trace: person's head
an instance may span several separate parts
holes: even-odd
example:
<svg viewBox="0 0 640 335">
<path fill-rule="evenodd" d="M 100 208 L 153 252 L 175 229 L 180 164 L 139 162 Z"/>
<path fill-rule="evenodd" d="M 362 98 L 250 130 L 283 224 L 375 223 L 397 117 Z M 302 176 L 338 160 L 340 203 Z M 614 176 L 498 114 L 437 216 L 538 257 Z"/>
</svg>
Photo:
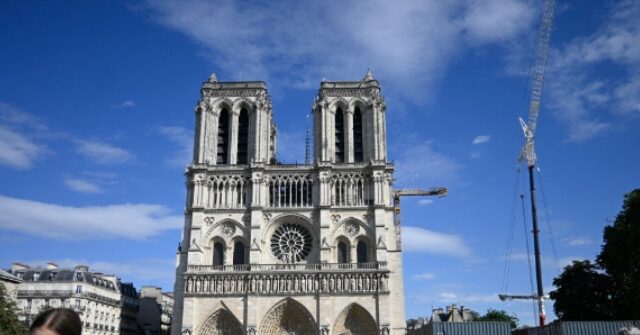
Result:
<svg viewBox="0 0 640 335">
<path fill-rule="evenodd" d="M 35 319 L 30 328 L 29 335 L 81 335 L 82 329 L 82 324 L 77 313 L 71 309 L 65 308 L 57 308 L 48 310 L 42 313 Z"/>
</svg>

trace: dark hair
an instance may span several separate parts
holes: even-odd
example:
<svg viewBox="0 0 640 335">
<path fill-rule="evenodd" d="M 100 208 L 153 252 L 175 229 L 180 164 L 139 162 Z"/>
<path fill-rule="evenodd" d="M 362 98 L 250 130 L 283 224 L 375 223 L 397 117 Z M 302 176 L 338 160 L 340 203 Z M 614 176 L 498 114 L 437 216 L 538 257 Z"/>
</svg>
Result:
<svg viewBox="0 0 640 335">
<path fill-rule="evenodd" d="M 34 334 L 37 329 L 44 328 L 55 332 L 59 335 L 81 335 L 82 329 L 82 324 L 78 314 L 70 308 L 56 308 L 54 309 L 50 309 L 38 315 L 32 324 L 29 331 L 29 335 Z"/>
</svg>

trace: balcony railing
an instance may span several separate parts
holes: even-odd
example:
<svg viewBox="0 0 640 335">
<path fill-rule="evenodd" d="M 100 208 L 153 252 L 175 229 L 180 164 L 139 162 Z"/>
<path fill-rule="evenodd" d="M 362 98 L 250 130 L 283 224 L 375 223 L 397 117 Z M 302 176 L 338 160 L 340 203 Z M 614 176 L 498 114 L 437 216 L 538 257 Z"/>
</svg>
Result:
<svg viewBox="0 0 640 335">
<path fill-rule="evenodd" d="M 238 272 L 261 271 L 267 272 L 274 271 L 343 271 L 372 270 L 387 270 L 387 262 L 368 262 L 366 263 L 322 263 L 306 264 L 302 263 L 296 264 L 280 263 L 282 264 L 252 264 L 230 265 L 188 265 L 188 272 Z"/>
</svg>

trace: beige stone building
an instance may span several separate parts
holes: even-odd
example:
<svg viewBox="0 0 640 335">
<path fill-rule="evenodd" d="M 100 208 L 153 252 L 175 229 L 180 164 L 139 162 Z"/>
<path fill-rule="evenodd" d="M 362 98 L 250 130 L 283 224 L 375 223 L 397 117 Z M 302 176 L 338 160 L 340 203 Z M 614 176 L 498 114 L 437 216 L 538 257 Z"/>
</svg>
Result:
<svg viewBox="0 0 640 335">
<path fill-rule="evenodd" d="M 186 171 L 187 183 L 186 215 L 182 241 L 177 256 L 173 334 L 207 335 L 214 334 L 405 334 L 404 297 L 399 227 L 394 226 L 392 199 L 393 165 L 387 161 L 386 106 L 378 83 L 369 71 L 361 81 L 323 81 L 313 102 L 313 162 L 308 164 L 283 164 L 276 162 L 276 130 L 266 84 L 262 82 L 219 82 L 214 74 L 202 86 L 200 100 L 195 108 L 196 120 L 195 145 L 193 163 Z"/>
<path fill-rule="evenodd" d="M 11 273 L 22 280 L 17 289 L 17 296 L 20 319 L 29 323 L 40 313 L 50 308 L 70 308 L 76 311 L 79 315 L 83 325 L 82 335 L 128 335 L 139 334 L 137 323 L 138 299 L 137 292 L 131 283 L 122 283 L 116 276 L 89 271 L 88 267 L 83 265 L 77 266 L 73 269 L 63 269 L 52 263 L 48 263 L 46 267 L 32 268 L 24 264 L 13 263 Z"/>
<path fill-rule="evenodd" d="M 137 319 L 143 335 L 169 335 L 173 310 L 173 297 L 172 293 L 162 291 L 160 287 L 152 286 L 143 286 L 140 292 L 140 307 Z"/>
</svg>

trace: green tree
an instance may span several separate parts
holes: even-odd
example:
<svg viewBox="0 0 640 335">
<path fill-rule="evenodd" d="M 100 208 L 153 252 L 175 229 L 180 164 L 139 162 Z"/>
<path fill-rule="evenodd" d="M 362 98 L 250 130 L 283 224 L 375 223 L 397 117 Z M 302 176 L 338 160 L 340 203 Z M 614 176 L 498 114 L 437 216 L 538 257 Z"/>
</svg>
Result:
<svg viewBox="0 0 640 335">
<path fill-rule="evenodd" d="M 15 313 L 17 308 L 14 302 L 8 295 L 5 287 L 3 283 L 0 283 L 0 334 L 7 335 L 24 335 L 27 331 L 26 327 L 19 321 Z"/>
<path fill-rule="evenodd" d="M 597 258 L 597 262 L 612 278 L 612 300 L 616 303 L 613 305 L 616 319 L 640 319 L 640 189 L 636 189 L 625 195 L 622 210 L 617 216 L 613 224 L 605 227 L 604 231 L 602 251 Z"/>
<path fill-rule="evenodd" d="M 553 280 L 553 284 L 558 288 L 550 293 L 550 298 L 554 300 L 554 310 L 559 319 L 564 320 L 578 321 L 583 320 L 613 320 L 611 294 L 611 279 L 607 274 L 602 272 L 596 265 L 587 260 L 583 261 L 574 261 L 573 264 L 566 266 L 561 274 Z"/>
<path fill-rule="evenodd" d="M 503 321 L 510 322 L 512 329 L 517 327 L 517 322 L 520 320 L 514 315 L 509 315 L 506 311 L 502 310 L 488 309 L 486 313 L 478 318 L 478 321 Z"/>
<path fill-rule="evenodd" d="M 566 267 L 561 275 L 554 279 L 554 285 L 558 288 L 550 293 L 551 298 L 555 300 L 554 309 L 559 318 L 564 321 L 597 320 L 611 320 L 640 319 L 640 189 L 636 189 L 625 195 L 622 210 L 617 216 L 613 224 L 606 226 L 604 230 L 602 249 L 594 264 L 588 261 L 580 261 Z"/>
</svg>

